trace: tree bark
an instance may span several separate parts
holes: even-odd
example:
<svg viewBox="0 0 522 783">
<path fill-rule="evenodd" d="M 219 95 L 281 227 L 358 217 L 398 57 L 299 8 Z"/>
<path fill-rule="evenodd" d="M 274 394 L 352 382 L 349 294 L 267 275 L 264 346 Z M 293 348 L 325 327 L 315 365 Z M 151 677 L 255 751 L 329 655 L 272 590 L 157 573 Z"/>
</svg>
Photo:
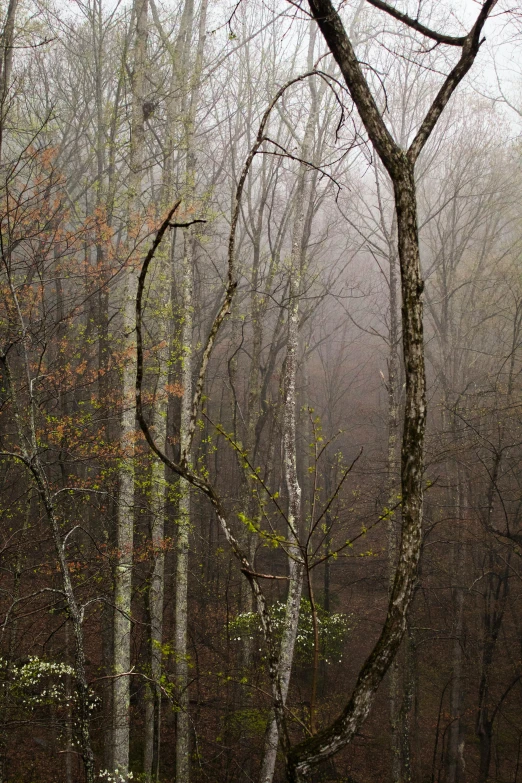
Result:
<svg viewBox="0 0 522 783">
<path fill-rule="evenodd" d="M 159 686 L 162 670 L 162 657 L 165 553 L 164 542 L 166 511 L 167 485 L 164 465 L 159 459 L 153 458 L 151 468 L 151 524 L 150 529 L 153 563 L 148 594 L 148 603 L 150 627 L 150 674 L 152 682 L 147 690 L 145 706 L 144 747 L 144 771 L 147 781 L 159 778 L 161 717 L 161 690 Z M 173 243 L 170 244 L 165 264 L 165 258 L 158 259 L 165 269 L 158 274 L 163 293 L 158 291 L 157 296 L 161 311 L 158 318 L 159 326 L 158 339 L 162 345 L 158 355 L 159 368 L 156 383 L 156 397 L 153 416 L 154 431 L 158 442 L 165 448 L 167 435 L 167 414 L 168 400 L 165 390 L 168 384 L 169 373 L 171 306 L 171 279 Z"/>
<path fill-rule="evenodd" d="M 406 618 L 413 594 L 421 546 L 424 440 L 426 412 L 422 293 L 414 168 L 417 159 L 453 92 L 473 64 L 480 45 L 482 28 L 496 1 L 485 2 L 471 31 L 464 41 L 460 60 L 447 77 L 427 113 L 408 151 L 402 150 L 392 137 L 379 111 L 338 13 L 330 0 L 309 0 L 310 9 L 338 65 L 370 139 L 392 180 L 395 200 L 402 297 L 402 339 L 406 387 L 401 463 L 402 507 L 402 534 L 398 561 L 386 619 L 379 639 L 361 670 L 351 698 L 342 713 L 328 728 L 292 749 L 288 755 L 287 774 L 291 782 L 303 779 L 311 770 L 312 766 L 330 757 L 350 742 L 369 713 L 377 689 L 398 650 L 406 625 Z"/>
<path fill-rule="evenodd" d="M 137 278 L 133 267 L 126 268 L 123 295 L 123 342 L 125 357 L 122 373 L 122 411 L 120 435 L 120 445 L 122 457 L 119 479 L 119 496 L 117 516 L 117 561 L 115 571 L 114 656 L 113 715 L 113 768 L 123 775 L 127 775 L 129 767 L 130 707 L 130 683 L 128 675 L 131 661 L 131 608 L 134 520 L 134 443 L 136 431 L 136 417 L 134 391 L 136 370 L 135 361 L 135 302 L 137 287 Z M 141 190 L 144 131 L 143 108 L 145 93 L 145 73 L 147 48 L 148 0 L 134 0 L 132 19 L 135 25 L 133 68 L 131 84 L 132 101 L 128 225 L 129 244 L 133 228 L 138 220 Z"/>
<path fill-rule="evenodd" d="M 8 109 L 8 94 L 10 86 L 13 59 L 14 45 L 14 36 L 16 17 L 18 4 L 18 0 L 9 0 L 5 22 L 0 37 L 0 162 L 2 159 L 5 120 Z"/>
<path fill-rule="evenodd" d="M 305 258 L 305 221 L 310 195 L 310 187 L 307 175 L 307 166 L 300 162 L 297 183 L 289 276 L 289 294 L 287 347 L 285 360 L 283 422 L 283 470 L 288 499 L 288 522 L 287 533 L 289 542 L 288 561 L 289 582 L 284 622 L 278 662 L 278 672 L 282 704 L 286 704 L 290 682 L 300 611 L 300 606 L 304 575 L 304 561 L 301 549 L 302 528 L 301 517 L 301 487 L 298 480 L 297 461 L 297 420 L 296 411 L 297 401 L 296 388 L 298 361 L 300 314 L 300 300 Z M 272 783 L 276 763 L 279 733 L 275 711 L 270 719 L 265 737 L 265 745 L 259 783 Z M 300 152 L 301 160 L 307 161 L 311 151 L 318 110 L 315 94 L 312 89 L 312 106 L 307 122 Z M 308 60 L 313 62 L 315 35 L 312 28 L 310 35 Z"/>
<path fill-rule="evenodd" d="M 394 237 L 386 232 L 389 256 L 389 323 L 388 340 L 389 344 L 387 390 L 388 402 L 387 484 L 387 503 L 389 511 L 388 526 L 388 574 L 390 595 L 392 590 L 397 558 L 397 521 L 395 513 L 391 510 L 395 507 L 398 497 L 398 483 L 399 403 L 399 373 L 400 369 L 398 348 L 399 338 L 397 261 L 396 252 L 393 242 Z M 392 761 L 391 772 L 392 783 L 401 783 L 401 747 L 399 729 L 399 682 L 400 678 L 399 663 L 396 658 L 390 667 L 389 698 Z M 381 220 L 385 219 L 383 214 Z"/>
<path fill-rule="evenodd" d="M 188 594 L 189 538 L 191 525 L 190 508 L 190 485 L 184 478 L 180 478 L 177 530 L 177 542 L 175 624 L 175 669 L 177 696 L 176 731 L 176 783 L 188 783 L 190 776 L 190 735 L 188 658 L 187 645 L 188 619 Z M 192 436 L 191 430 L 193 387 L 192 335 L 193 327 L 193 280 L 195 256 L 195 239 L 193 225 L 185 230 L 183 259 L 181 273 L 181 316 L 182 320 L 181 339 L 182 382 L 183 394 L 181 405 L 180 434 L 180 451 L 184 464 L 190 465 Z M 200 11 L 198 43 L 195 61 L 191 74 L 192 91 L 188 98 L 189 102 L 185 119 L 186 165 L 185 175 L 186 203 L 190 207 L 195 198 L 196 155 L 195 144 L 195 125 L 203 60 L 208 0 L 203 0 Z M 187 46 L 190 39 L 191 25 L 187 25 Z"/>
<path fill-rule="evenodd" d="M 188 599 L 188 568 L 190 517 L 190 485 L 182 478 L 179 485 L 180 499 L 179 497 L 177 528 L 176 596 L 175 613 L 175 661 L 177 710 L 176 717 L 176 783 L 186 783 L 189 779 L 189 762 L 190 740 L 187 644 Z M 180 427 L 180 448 L 190 465 L 190 454 L 187 450 L 192 398 L 192 337 L 193 315 L 193 255 L 194 241 L 189 229 L 186 233 L 181 282 L 182 292 L 182 332 L 181 339 L 182 361 L 182 380 L 183 392 Z"/>
</svg>

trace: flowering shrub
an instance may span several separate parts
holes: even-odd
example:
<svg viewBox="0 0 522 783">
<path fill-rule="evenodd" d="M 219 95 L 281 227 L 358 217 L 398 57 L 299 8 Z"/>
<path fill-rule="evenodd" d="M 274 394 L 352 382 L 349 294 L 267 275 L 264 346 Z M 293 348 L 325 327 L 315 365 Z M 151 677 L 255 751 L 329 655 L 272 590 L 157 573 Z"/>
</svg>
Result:
<svg viewBox="0 0 522 783">
<path fill-rule="evenodd" d="M 125 773 L 117 771 L 101 770 L 98 776 L 99 780 L 106 781 L 106 783 L 125 783 L 133 779 L 133 773 L 129 772 Z"/>
<path fill-rule="evenodd" d="M 26 708 L 36 708 L 40 706 L 54 704 L 66 704 L 71 702 L 73 698 L 66 688 L 66 676 L 74 676 L 74 668 L 66 664 L 43 660 L 35 656 L 31 656 L 24 664 L 10 664 L 4 659 L 0 657 L 0 679 L 3 687 L 4 693 L 8 693 L 11 699 Z"/>
<path fill-rule="evenodd" d="M 75 669 L 68 664 L 44 660 L 35 656 L 31 656 L 24 664 L 8 664 L 7 660 L 0 656 L 0 693 L 4 699 L 25 709 L 35 709 L 39 707 L 52 705 L 59 706 L 73 706 L 76 702 L 76 694 L 75 689 L 67 686 L 66 678 L 75 676 Z M 100 700 L 94 693 L 90 692 L 88 705 L 90 710 L 94 710 Z"/>
<path fill-rule="evenodd" d="M 330 613 L 317 606 L 317 620 L 319 640 L 319 657 L 327 663 L 336 662 L 341 662 L 346 638 L 353 625 L 353 616 L 341 613 Z M 296 659 L 298 663 L 308 664 L 313 660 L 314 650 L 314 632 L 312 611 L 310 601 L 302 598 L 296 642 Z M 248 639 L 258 642 L 262 630 L 260 619 L 256 612 L 238 614 L 229 626 L 234 642 L 244 641 Z M 270 610 L 275 636 L 277 640 L 281 639 L 283 631 L 286 608 L 285 602 L 280 601 L 272 603 Z"/>
</svg>

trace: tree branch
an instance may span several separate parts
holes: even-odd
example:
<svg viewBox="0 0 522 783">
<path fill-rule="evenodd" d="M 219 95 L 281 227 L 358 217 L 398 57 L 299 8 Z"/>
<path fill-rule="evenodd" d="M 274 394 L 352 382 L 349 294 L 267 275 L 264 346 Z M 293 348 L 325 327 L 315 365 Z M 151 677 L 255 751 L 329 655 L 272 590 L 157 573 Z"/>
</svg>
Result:
<svg viewBox="0 0 522 783">
<path fill-rule="evenodd" d="M 370 4 L 386 13 L 427 37 L 441 44 L 445 44 L 455 46 L 463 46 L 466 41 L 466 36 L 451 36 L 439 33 L 425 26 L 417 20 L 398 10 L 382 0 L 367 0 Z"/>
<path fill-rule="evenodd" d="M 340 17 L 330 0 L 309 0 L 309 4 L 315 19 L 342 73 L 351 96 L 355 104 L 370 139 L 386 168 L 392 177 L 403 161 L 403 154 L 399 147 L 394 140 L 383 119 L 363 73 L 362 69 Z"/>
<path fill-rule="evenodd" d="M 462 49 L 461 57 L 446 79 L 433 102 L 408 150 L 408 156 L 413 166 L 432 132 L 442 112 L 456 88 L 472 66 L 483 40 L 480 36 L 485 23 L 488 17 L 496 4 L 498 0 L 485 0 L 475 23 L 470 32 L 466 37 Z"/>
</svg>

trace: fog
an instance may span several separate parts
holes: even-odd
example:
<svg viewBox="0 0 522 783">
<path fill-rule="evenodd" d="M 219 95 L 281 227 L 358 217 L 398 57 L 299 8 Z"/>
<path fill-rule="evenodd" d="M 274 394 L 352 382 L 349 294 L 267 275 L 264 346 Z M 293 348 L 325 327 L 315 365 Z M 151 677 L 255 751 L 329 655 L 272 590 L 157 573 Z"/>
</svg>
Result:
<svg viewBox="0 0 522 783">
<path fill-rule="evenodd" d="M 0 65 L 0 783 L 164 782 L 518 783 L 521 763 L 522 331 L 522 219 L 520 10 L 502 2 L 285 1 L 12 0 L 1 5 Z"/>
</svg>

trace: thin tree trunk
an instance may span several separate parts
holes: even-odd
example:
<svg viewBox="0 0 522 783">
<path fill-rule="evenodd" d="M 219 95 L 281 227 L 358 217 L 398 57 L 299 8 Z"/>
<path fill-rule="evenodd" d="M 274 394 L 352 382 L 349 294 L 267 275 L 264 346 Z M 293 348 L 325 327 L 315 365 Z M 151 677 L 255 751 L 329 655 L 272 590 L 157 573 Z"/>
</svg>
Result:
<svg viewBox="0 0 522 783">
<path fill-rule="evenodd" d="M 452 665 L 452 678 L 450 694 L 450 723 L 448 735 L 448 742 L 446 776 L 447 783 L 462 783 L 461 770 L 461 719 L 463 696 L 463 683 L 462 668 L 463 646 L 464 600 L 464 592 L 462 581 L 465 568 L 464 555 L 464 550 L 461 539 L 461 525 L 457 523 L 457 541 L 453 543 L 452 574 L 455 583 L 452 590 L 452 602 L 454 609 Z M 455 466 L 454 479 L 457 483 L 455 517 L 458 523 L 461 517 L 460 480 L 458 466 Z M 456 440 L 455 426 L 453 426 L 454 438 Z"/>
<path fill-rule="evenodd" d="M 298 624 L 304 573 L 304 565 L 299 545 L 301 529 L 301 489 L 297 476 L 296 386 L 299 342 L 300 302 L 304 257 L 303 239 L 305 230 L 305 219 L 309 189 L 306 175 L 307 167 L 300 163 L 297 183 L 289 278 L 288 330 L 284 380 L 283 441 L 283 469 L 288 498 L 288 539 L 290 543 L 288 561 L 289 582 L 278 666 L 282 704 L 285 705 L 289 688 Z M 272 713 L 267 729 L 259 783 L 272 783 L 275 768 L 279 735 L 275 713 Z M 300 153 L 301 160 L 307 160 L 310 153 L 316 119 L 317 106 L 315 102 L 307 122 Z M 313 60 L 315 33 L 311 27 L 308 60 Z"/>
<path fill-rule="evenodd" d="M 66 675 L 65 682 L 65 689 L 67 704 L 65 737 L 66 735 L 65 768 L 66 783 L 73 783 L 73 767 L 74 753 L 73 730 L 73 724 L 72 695 L 71 680 L 70 675 Z M 69 657 L 69 648 L 70 644 L 69 635 L 69 623 L 65 623 L 65 649 L 67 664 Z"/>
<path fill-rule="evenodd" d="M 462 684 L 462 640 L 464 595 L 462 589 L 457 587 L 454 591 L 455 618 L 453 632 L 454 637 L 452 657 L 452 670 L 453 676 L 450 694 L 450 720 L 446 777 L 447 783 L 456 783 L 460 780 L 459 771 L 459 759 L 460 755 L 459 748 L 461 737 Z"/>
<path fill-rule="evenodd" d="M 153 457 L 151 469 L 151 527 L 150 531 L 153 557 L 153 564 L 148 593 L 148 602 L 150 626 L 150 675 L 153 682 L 147 690 L 145 705 L 144 748 L 144 771 L 147 781 L 159 779 L 161 715 L 161 690 L 159 686 L 162 669 L 163 616 L 165 555 L 164 542 L 166 510 L 166 486 L 165 467 L 161 461 Z M 171 279 L 173 244 L 171 244 L 164 273 L 159 274 L 160 285 L 164 295 L 158 290 L 157 295 L 161 312 L 158 319 L 159 329 L 158 339 L 162 345 L 158 357 L 157 395 L 154 405 L 153 425 L 156 437 L 162 448 L 166 448 L 167 428 L 167 412 L 168 400 L 165 391 L 169 378 Z M 160 263 L 165 259 L 159 258 Z"/>
<path fill-rule="evenodd" d="M 18 0 L 9 0 L 6 17 L 0 38 L 0 162 L 2 158 L 5 119 L 9 108 L 8 95 L 10 86 L 14 48 L 14 36 L 16 16 L 18 4 Z"/>
<path fill-rule="evenodd" d="M 128 674 L 131 661 L 131 607 L 134 521 L 134 444 L 136 428 L 135 395 L 135 304 L 137 288 L 137 277 L 131 265 L 125 272 L 125 281 L 123 295 L 123 343 L 125 356 L 122 373 L 122 400 L 123 410 L 121 419 L 120 442 L 122 457 L 119 479 L 119 498 L 117 516 L 117 561 L 115 571 L 114 655 L 113 718 L 113 768 L 123 775 L 127 775 L 129 767 L 130 715 L 130 682 Z M 141 189 L 144 132 L 143 109 L 145 93 L 145 74 L 147 47 L 148 0 L 135 0 L 132 12 L 132 20 L 136 23 L 132 77 L 131 84 L 132 99 L 128 233 L 128 243 L 130 248 L 130 235 L 139 218 Z"/>
<path fill-rule="evenodd" d="M 170 53 L 172 72 L 169 99 L 167 103 L 167 114 L 162 191 L 162 206 L 170 209 L 174 200 L 174 173 L 175 129 L 177 122 L 187 110 L 187 63 L 190 53 L 194 8 L 193 0 L 186 0 L 175 44 L 171 46 L 153 5 L 153 16 L 164 44 Z M 151 678 L 158 684 L 161 676 L 161 647 L 163 635 L 164 570 L 165 560 L 163 548 L 166 493 L 164 464 L 155 456 L 152 465 L 152 514 L 151 537 L 154 554 L 154 563 L 149 590 L 150 644 Z M 158 358 L 159 368 L 157 383 L 158 393 L 154 408 L 154 429 L 157 441 L 164 450 L 166 446 L 168 404 L 164 397 L 164 390 L 169 380 L 169 348 L 172 338 L 172 317 L 170 311 L 172 299 L 172 282 L 174 271 L 176 234 L 174 230 L 165 273 L 160 273 L 161 285 L 165 294 L 163 304 L 164 311 L 160 319 L 160 338 L 165 345 Z M 147 781 L 159 779 L 161 723 L 161 689 L 152 683 L 147 694 L 145 709 L 144 773 Z M 177 540 L 177 569 L 184 571 L 185 527 L 180 521 Z M 175 614 L 178 609 L 178 603 L 186 592 L 186 575 L 176 573 L 176 593 Z M 180 616 L 176 615 L 176 627 L 186 625 L 186 611 L 181 611 Z M 189 506 L 184 496 L 189 490 L 180 483 L 181 494 L 180 505 Z M 183 361 L 188 363 L 191 380 L 191 355 L 183 349 Z M 187 509 L 180 509 L 180 520 L 185 519 L 188 525 Z M 176 720 L 178 731 L 183 718 L 177 715 Z M 185 276 L 181 285 L 183 297 L 185 293 Z M 186 657 L 186 642 L 180 654 Z M 183 302 L 183 318 L 188 316 Z M 186 393 L 191 396 L 190 384 Z M 187 318 L 191 321 L 191 311 Z M 186 691 L 186 683 L 181 690 Z"/>
<path fill-rule="evenodd" d="M 495 713 L 490 714 L 490 688 L 493 671 L 493 659 L 505 612 L 509 588 L 509 577 L 511 550 L 507 553 L 507 561 L 501 570 L 495 556 L 491 542 L 489 542 L 489 547 L 483 611 L 483 640 L 479 686 L 479 699 L 476 722 L 476 733 L 479 738 L 479 767 L 477 783 L 488 783 L 493 741 L 493 730 Z M 501 460 L 501 453 L 497 453 L 494 463 L 488 496 L 488 524 L 492 524 L 493 501 Z"/>
<path fill-rule="evenodd" d="M 399 356 L 398 352 L 399 326 L 397 306 L 398 300 L 397 258 L 390 235 L 388 239 L 389 255 L 389 302 L 390 310 L 388 372 L 387 386 L 388 404 L 387 500 L 389 512 L 388 521 L 388 567 L 389 593 L 391 594 L 396 567 L 397 553 L 397 527 L 396 514 L 392 509 L 397 505 L 399 464 L 398 455 L 399 433 Z M 399 660 L 397 656 L 390 667 L 389 698 L 392 761 L 391 772 L 392 783 L 401 783 L 401 747 L 399 731 Z"/>
<path fill-rule="evenodd" d="M 176 734 L 176 783 L 188 783 L 190 771 L 189 759 L 190 747 L 189 699 L 188 680 L 187 639 L 188 611 L 188 566 L 190 519 L 190 484 L 181 478 L 179 484 L 179 499 L 177 529 L 176 595 L 175 614 L 175 668 L 177 695 Z M 186 451 L 190 421 L 192 397 L 192 338 L 193 316 L 193 279 L 194 239 L 189 228 L 185 235 L 185 244 L 181 274 L 182 304 L 182 332 L 181 336 L 183 397 L 181 407 L 180 436 L 180 450 L 190 465 L 190 453 Z"/>
<path fill-rule="evenodd" d="M 415 649 L 412 629 L 408 628 L 404 638 L 403 647 L 404 653 L 402 699 L 401 707 L 399 713 L 399 736 L 400 758 L 400 783 L 411 783 L 412 778 L 411 759 L 411 713 L 415 695 L 415 678 L 414 661 Z"/>
<path fill-rule="evenodd" d="M 175 670 L 178 706 L 176 717 L 176 783 L 188 783 L 190 776 L 190 731 L 187 639 L 188 621 L 188 588 L 190 513 L 190 484 L 180 477 L 176 575 L 175 634 Z M 192 379 L 193 367 L 192 352 L 193 310 L 193 282 L 195 255 L 195 243 L 194 230 L 192 226 L 185 230 L 184 249 L 181 273 L 181 306 L 182 328 L 181 339 L 183 395 L 181 405 L 180 436 L 180 451 L 184 464 L 189 465 L 191 460 L 190 446 L 191 436 L 190 432 L 193 388 Z M 190 95 L 185 127 L 186 148 L 185 201 L 190 206 L 195 197 L 196 152 L 195 147 L 195 122 L 199 101 L 200 83 L 203 60 L 208 0 L 203 0 L 200 11 L 197 52 L 191 76 L 192 90 Z M 188 48 L 191 35 L 192 22 L 187 20 L 186 43 Z"/>
</svg>

